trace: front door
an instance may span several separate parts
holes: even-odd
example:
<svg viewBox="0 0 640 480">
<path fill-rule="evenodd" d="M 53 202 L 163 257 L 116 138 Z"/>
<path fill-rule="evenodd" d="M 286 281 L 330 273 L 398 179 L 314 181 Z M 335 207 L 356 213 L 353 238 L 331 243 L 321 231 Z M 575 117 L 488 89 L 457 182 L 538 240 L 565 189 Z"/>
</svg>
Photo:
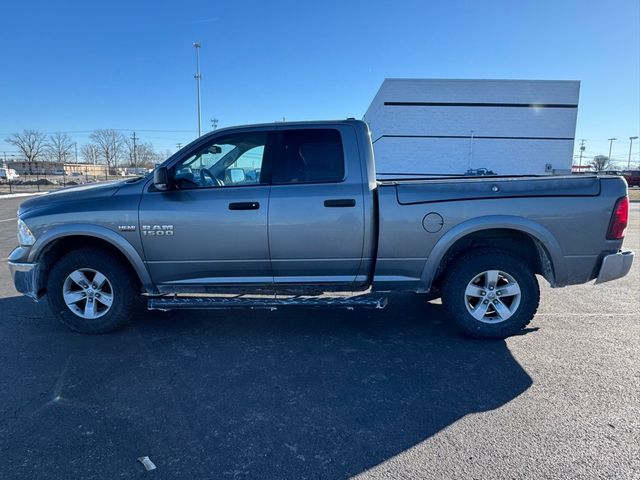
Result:
<svg viewBox="0 0 640 480">
<path fill-rule="evenodd" d="M 219 136 L 199 147 L 168 169 L 172 184 L 168 191 L 146 191 L 142 198 L 139 217 L 141 237 L 148 267 L 155 284 L 180 287 L 234 285 L 263 288 L 271 286 L 273 279 L 270 264 L 267 230 L 267 216 L 270 188 L 262 173 L 263 160 L 269 155 L 271 132 L 260 130 Z"/>
<path fill-rule="evenodd" d="M 276 152 L 273 163 L 272 184 L 269 211 L 269 239 L 273 274 L 276 288 L 295 285 L 332 286 L 348 289 L 355 284 L 362 258 L 364 238 L 364 214 L 362 178 L 354 130 L 348 126 L 338 126 L 334 128 L 307 128 L 303 127 L 279 128 Z M 346 149 L 343 145 L 351 145 L 351 150 Z"/>
</svg>

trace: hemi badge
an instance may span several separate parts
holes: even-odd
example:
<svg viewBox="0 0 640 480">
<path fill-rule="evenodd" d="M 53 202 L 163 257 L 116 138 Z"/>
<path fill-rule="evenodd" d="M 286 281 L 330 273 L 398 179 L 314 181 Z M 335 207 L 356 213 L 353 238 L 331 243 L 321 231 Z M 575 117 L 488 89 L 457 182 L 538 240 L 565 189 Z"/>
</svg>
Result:
<svg viewBox="0 0 640 480">
<path fill-rule="evenodd" d="M 129 232 L 136 231 L 136 226 L 134 225 L 120 225 L 119 224 L 118 229 L 120 232 Z"/>
</svg>

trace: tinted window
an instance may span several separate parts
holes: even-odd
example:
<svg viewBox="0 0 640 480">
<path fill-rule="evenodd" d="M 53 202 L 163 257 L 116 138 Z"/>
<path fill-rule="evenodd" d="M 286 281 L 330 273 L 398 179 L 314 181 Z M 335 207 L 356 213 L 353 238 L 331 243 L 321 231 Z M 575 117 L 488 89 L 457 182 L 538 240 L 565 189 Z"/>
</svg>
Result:
<svg viewBox="0 0 640 480">
<path fill-rule="evenodd" d="M 273 183 L 301 183 L 324 182 L 337 182 L 344 179 L 344 157 L 341 137 L 339 131 L 332 129 L 301 129 L 281 132 L 280 154 L 275 162 L 273 174 Z"/>
</svg>

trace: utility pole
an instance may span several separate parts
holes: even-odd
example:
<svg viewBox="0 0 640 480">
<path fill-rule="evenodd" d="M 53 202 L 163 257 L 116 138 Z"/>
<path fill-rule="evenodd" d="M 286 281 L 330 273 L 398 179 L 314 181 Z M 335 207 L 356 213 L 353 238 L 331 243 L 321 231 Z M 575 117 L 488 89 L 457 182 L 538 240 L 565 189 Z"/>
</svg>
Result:
<svg viewBox="0 0 640 480">
<path fill-rule="evenodd" d="M 611 158 L 612 146 L 613 141 L 617 140 L 617 138 L 610 138 L 608 139 L 610 142 L 609 154 L 608 157 L 610 162 L 611 162 Z"/>
<path fill-rule="evenodd" d="M 137 168 L 137 143 L 138 137 L 136 136 L 136 132 L 134 131 L 131 138 L 133 142 L 133 164 L 134 168 Z"/>
<path fill-rule="evenodd" d="M 630 143 L 629 149 L 628 164 L 627 169 L 630 169 L 631 156 L 632 152 L 632 148 L 633 140 L 638 139 L 638 136 L 631 136 L 633 137 L 629 137 Z"/>
<path fill-rule="evenodd" d="M 197 41 L 192 44 L 196 50 L 196 73 L 193 77 L 196 79 L 197 93 L 197 115 L 198 137 L 202 136 L 201 135 L 201 96 L 200 83 L 201 79 L 199 57 L 199 52 L 201 44 Z"/>
<path fill-rule="evenodd" d="M 176 143 L 176 147 L 178 151 L 179 150 L 181 149 L 182 145 L 181 143 Z"/>
<path fill-rule="evenodd" d="M 474 136 L 474 132 L 472 129 L 470 132 L 469 155 L 468 156 L 468 170 L 472 169 L 471 168 L 473 156 L 473 150 Z"/>
<path fill-rule="evenodd" d="M 580 147 L 579 166 L 583 165 L 582 164 L 582 162 L 583 152 L 584 152 L 586 148 L 584 144 L 586 140 L 582 139 L 581 142 Z"/>
</svg>

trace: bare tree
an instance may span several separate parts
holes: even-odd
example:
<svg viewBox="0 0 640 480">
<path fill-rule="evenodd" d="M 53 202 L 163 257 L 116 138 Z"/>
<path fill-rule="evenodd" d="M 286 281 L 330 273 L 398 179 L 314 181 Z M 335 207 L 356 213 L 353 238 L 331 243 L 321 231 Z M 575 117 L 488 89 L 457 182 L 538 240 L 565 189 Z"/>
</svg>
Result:
<svg viewBox="0 0 640 480">
<path fill-rule="evenodd" d="M 157 155 L 152 144 L 150 143 L 142 143 L 137 145 L 137 165 L 134 166 L 141 167 L 150 168 L 154 166 L 156 155 Z"/>
<path fill-rule="evenodd" d="M 97 148 L 99 153 L 99 157 L 107 166 L 108 170 L 116 170 L 118 161 L 123 155 L 123 148 L 125 140 L 124 136 L 116 130 L 112 129 L 100 129 L 91 133 L 89 137 L 93 142 Z"/>
<path fill-rule="evenodd" d="M 601 171 L 605 170 L 611 166 L 611 162 L 609 157 L 605 155 L 598 155 L 593 158 L 592 162 L 592 166 L 597 170 L 595 171 Z"/>
<path fill-rule="evenodd" d="M 86 144 L 81 146 L 81 154 L 83 158 L 86 163 L 95 164 L 99 162 L 99 154 L 98 147 L 94 144 Z"/>
<path fill-rule="evenodd" d="M 163 162 L 175 153 L 168 149 L 164 149 L 166 150 L 162 153 L 157 153 L 155 162 L 159 164 Z"/>
<path fill-rule="evenodd" d="M 74 144 L 71 138 L 65 133 L 57 132 L 50 136 L 46 146 L 46 152 L 50 160 L 63 163 L 67 162 L 67 159 L 72 156 L 72 152 L 74 148 Z"/>
<path fill-rule="evenodd" d="M 18 148 L 25 157 L 27 161 L 31 162 L 36 160 L 44 153 L 45 147 L 45 142 L 46 138 L 45 135 L 35 130 L 26 129 L 21 133 L 14 133 L 5 139 L 6 142 Z"/>
<path fill-rule="evenodd" d="M 123 156 L 126 163 L 126 166 L 131 167 L 135 167 L 135 159 L 136 155 L 137 145 L 134 145 L 133 140 L 127 136 L 123 136 Z"/>
<path fill-rule="evenodd" d="M 140 162 L 140 152 L 143 144 L 139 143 L 134 143 L 133 137 L 124 136 L 124 146 L 125 156 L 129 166 L 134 168 L 139 166 Z M 145 145 L 150 145 L 149 143 Z"/>
<path fill-rule="evenodd" d="M 142 143 L 138 143 L 134 144 L 132 137 L 124 137 L 124 147 L 125 157 L 128 163 L 128 166 L 135 168 L 140 167 L 149 168 L 153 167 L 156 162 L 157 156 L 153 144 L 148 142 Z"/>
</svg>

